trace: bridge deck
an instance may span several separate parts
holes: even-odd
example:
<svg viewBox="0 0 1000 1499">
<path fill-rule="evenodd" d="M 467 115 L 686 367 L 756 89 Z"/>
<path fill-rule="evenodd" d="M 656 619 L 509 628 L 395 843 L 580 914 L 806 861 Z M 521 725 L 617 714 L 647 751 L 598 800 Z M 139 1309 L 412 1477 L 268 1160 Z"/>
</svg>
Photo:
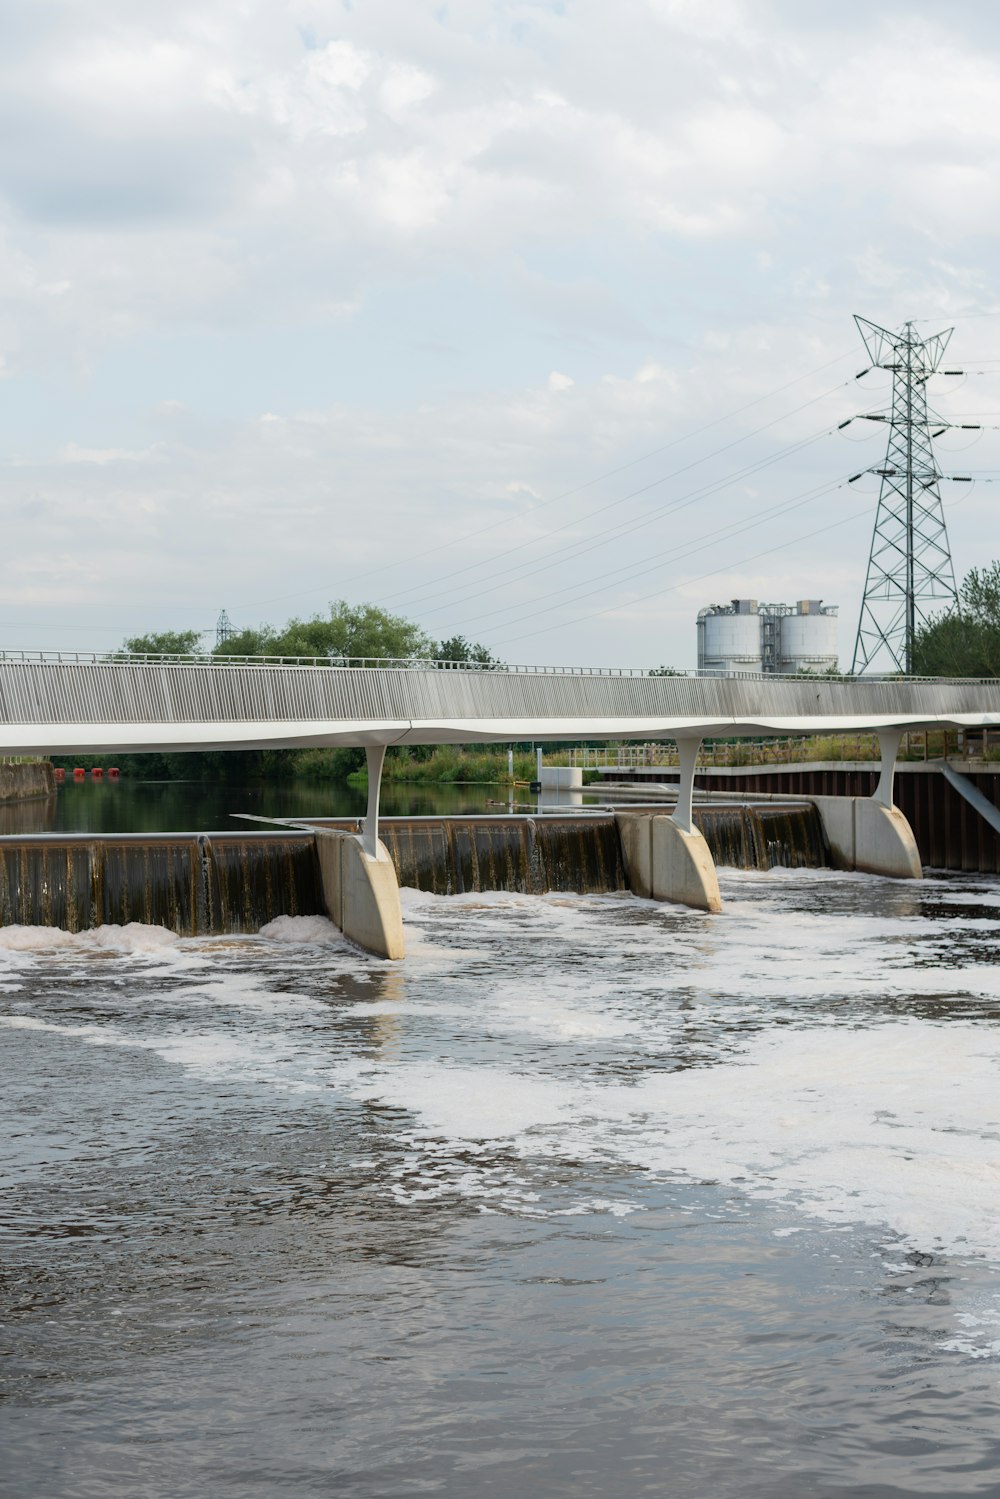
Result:
<svg viewBox="0 0 1000 1499">
<path fill-rule="evenodd" d="M 429 663 L 355 666 L 196 659 L 22 659 L 0 658 L 0 753 L 63 753 L 323 745 L 417 744 L 783 734 L 884 728 L 977 727 L 1000 724 L 1000 682 L 907 680 L 660 676 L 630 673 L 487 669 L 440 669 Z"/>
</svg>

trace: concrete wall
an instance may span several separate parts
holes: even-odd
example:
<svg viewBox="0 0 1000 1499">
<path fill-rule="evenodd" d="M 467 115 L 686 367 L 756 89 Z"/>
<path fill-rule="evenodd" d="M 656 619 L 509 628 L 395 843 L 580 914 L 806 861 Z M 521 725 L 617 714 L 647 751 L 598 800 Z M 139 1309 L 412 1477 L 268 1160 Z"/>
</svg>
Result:
<svg viewBox="0 0 1000 1499">
<path fill-rule="evenodd" d="M 541 770 L 541 777 L 540 784 L 543 790 L 551 789 L 570 790 L 583 788 L 583 772 L 581 767 L 557 766 L 543 766 Z"/>
<path fill-rule="evenodd" d="M 19 764 L 0 764 L 0 802 L 12 802 L 48 796 L 55 792 L 54 767 L 47 761 Z"/>
<path fill-rule="evenodd" d="M 399 888 L 392 859 L 381 841 L 375 859 L 365 852 L 357 835 L 316 827 L 315 832 L 325 902 L 330 919 L 349 940 L 377 956 L 389 959 L 401 959 L 405 954 Z"/>
<path fill-rule="evenodd" d="M 670 816 L 638 812 L 616 814 L 630 890 L 640 897 L 688 905 L 693 908 L 715 913 L 721 911 L 722 907 L 715 864 L 701 832 L 682 830 Z"/>
</svg>

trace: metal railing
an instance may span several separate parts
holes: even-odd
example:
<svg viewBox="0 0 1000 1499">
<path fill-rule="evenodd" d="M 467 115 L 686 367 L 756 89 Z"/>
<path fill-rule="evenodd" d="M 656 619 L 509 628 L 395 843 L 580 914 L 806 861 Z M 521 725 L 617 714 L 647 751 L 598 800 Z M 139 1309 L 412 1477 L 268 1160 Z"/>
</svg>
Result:
<svg viewBox="0 0 1000 1499">
<path fill-rule="evenodd" d="M 752 768 L 830 760 L 846 763 L 879 762 L 881 754 L 877 734 L 826 734 L 710 742 L 703 742 L 697 761 L 698 768 Z M 546 757 L 546 764 L 607 771 L 665 768 L 679 768 L 677 749 L 667 741 L 648 744 L 595 747 L 577 747 Z M 897 760 L 907 762 L 955 758 L 972 760 L 1000 757 L 1000 735 L 994 731 L 960 731 L 944 730 L 905 731 Z M 816 752 L 821 745 L 822 757 Z"/>
<path fill-rule="evenodd" d="M 439 670 L 460 672 L 597 677 L 650 678 L 681 678 L 703 680 L 747 680 L 765 683 L 813 681 L 856 685 L 897 682 L 959 684 L 995 682 L 995 678 L 950 678 L 899 674 L 829 675 L 803 672 L 791 674 L 752 672 L 726 672 L 692 669 L 542 665 L 464 661 L 427 657 L 358 657 L 339 655 L 310 656 L 228 655 L 209 653 L 146 653 L 119 651 L 97 652 L 50 650 L 27 651 L 0 650 L 0 662 L 72 664 L 191 666 L 370 668 L 415 671 Z"/>
</svg>

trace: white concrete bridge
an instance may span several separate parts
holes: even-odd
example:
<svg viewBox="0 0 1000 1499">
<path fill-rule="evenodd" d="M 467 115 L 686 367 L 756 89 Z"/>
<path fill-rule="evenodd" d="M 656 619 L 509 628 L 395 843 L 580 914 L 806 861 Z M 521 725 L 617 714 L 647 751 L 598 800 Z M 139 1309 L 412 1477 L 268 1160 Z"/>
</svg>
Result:
<svg viewBox="0 0 1000 1499">
<path fill-rule="evenodd" d="M 323 745 L 382 745 L 624 738 L 648 739 L 939 727 L 980 727 L 1000 722 L 1000 682 L 757 676 L 662 676 L 620 669 L 480 668 L 419 660 L 342 662 L 259 658 L 169 657 L 0 652 L 0 753 L 89 753 Z"/>
<path fill-rule="evenodd" d="M 659 675 L 631 670 L 456 666 L 449 662 L 93 655 L 72 652 L 0 653 L 0 754 L 79 754 L 350 745 L 367 749 L 370 803 L 362 840 L 338 852 L 332 904 L 346 930 L 372 949 L 401 955 L 402 934 L 366 935 L 368 919 L 351 914 L 358 902 L 371 904 L 382 928 L 390 895 L 378 833 L 378 795 L 385 749 L 391 745 L 674 739 L 680 748 L 681 788 L 673 816 L 652 818 L 648 838 L 633 831 L 624 839 L 638 890 L 715 910 L 719 903 L 712 861 L 690 819 L 695 761 L 702 739 L 875 730 L 882 744 L 882 777 L 867 807 L 851 806 L 850 842 L 855 865 L 894 874 L 920 874 L 912 835 L 892 800 L 893 772 L 901 734 L 908 729 L 976 729 L 1000 724 L 1000 682 L 927 679 Z M 363 885 L 372 899 L 355 894 Z"/>
</svg>

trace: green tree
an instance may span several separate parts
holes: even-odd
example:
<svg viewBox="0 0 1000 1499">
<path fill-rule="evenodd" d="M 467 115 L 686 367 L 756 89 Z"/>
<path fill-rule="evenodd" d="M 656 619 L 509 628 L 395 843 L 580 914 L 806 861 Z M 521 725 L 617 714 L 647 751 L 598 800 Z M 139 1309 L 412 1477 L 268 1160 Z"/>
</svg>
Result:
<svg viewBox="0 0 1000 1499">
<path fill-rule="evenodd" d="M 268 655 L 319 658 L 340 657 L 395 658 L 430 657 L 433 653 L 433 643 L 417 624 L 369 604 L 353 606 L 341 600 L 330 606 L 328 616 L 317 614 L 306 619 L 292 618 L 280 631 L 269 625 L 239 631 L 216 649 L 219 655 Z"/>
<path fill-rule="evenodd" d="M 485 645 L 469 642 L 463 635 L 455 635 L 449 639 L 440 642 L 433 652 L 438 660 L 466 663 L 488 667 L 494 667 L 502 664 L 489 650 Z"/>
<path fill-rule="evenodd" d="M 203 632 L 197 630 L 152 632 L 144 635 L 126 639 L 123 643 L 123 649 L 129 653 L 142 654 L 190 654 L 198 651 L 201 638 Z"/>
<path fill-rule="evenodd" d="M 917 630 L 914 642 L 913 671 L 919 675 L 995 678 L 1000 676 L 1000 562 L 994 561 L 988 567 L 971 569 L 959 589 L 959 608 L 942 614 Z"/>
<path fill-rule="evenodd" d="M 258 627 L 249 627 L 237 631 L 213 648 L 213 654 L 220 656 L 254 656 L 276 654 L 273 648 L 277 633 L 272 626 L 262 625 Z"/>
</svg>

